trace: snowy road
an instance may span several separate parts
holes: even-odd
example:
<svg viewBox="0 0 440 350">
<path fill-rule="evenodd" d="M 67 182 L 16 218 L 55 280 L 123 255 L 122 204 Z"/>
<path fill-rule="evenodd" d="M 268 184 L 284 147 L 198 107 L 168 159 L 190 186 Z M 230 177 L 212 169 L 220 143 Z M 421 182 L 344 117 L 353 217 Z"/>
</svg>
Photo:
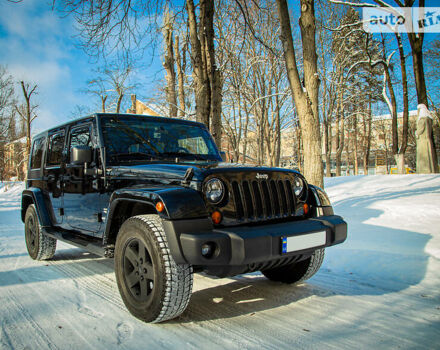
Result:
<svg viewBox="0 0 440 350">
<path fill-rule="evenodd" d="M 167 323 L 156 325 L 145 324 L 132 317 L 125 309 L 119 296 L 113 272 L 112 260 L 95 257 L 65 244 L 59 244 L 53 261 L 36 263 L 27 256 L 19 213 L 21 186 L 0 187 L 0 349 L 77 349 L 140 348 L 219 349 L 223 348 L 318 349 L 324 348 L 347 349 L 370 348 L 440 349 L 440 176 L 399 175 L 393 176 L 348 177 L 329 179 L 325 185 L 337 213 L 343 215 L 349 224 L 349 239 L 342 245 L 327 249 L 323 267 L 311 280 L 298 286 L 288 286 L 268 281 L 259 273 L 227 279 L 214 279 L 199 274 L 195 276 L 194 292 L 187 310 L 180 318 Z"/>
</svg>

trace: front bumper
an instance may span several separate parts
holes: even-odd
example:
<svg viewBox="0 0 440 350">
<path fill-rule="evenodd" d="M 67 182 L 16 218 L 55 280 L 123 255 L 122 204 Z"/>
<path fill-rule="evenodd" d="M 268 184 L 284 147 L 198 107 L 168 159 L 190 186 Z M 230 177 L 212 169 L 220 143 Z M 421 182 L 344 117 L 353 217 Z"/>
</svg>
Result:
<svg viewBox="0 0 440 350">
<path fill-rule="evenodd" d="M 179 221 L 164 220 L 163 225 L 167 236 L 170 249 L 174 259 L 179 264 L 185 263 L 197 266 L 240 266 L 278 259 L 288 256 L 306 254 L 320 248 L 326 247 L 341 243 L 347 238 L 347 224 L 340 216 L 329 215 L 304 220 L 254 226 L 241 226 L 221 228 L 213 228 L 210 219 L 177 220 Z M 298 250 L 291 246 L 291 252 L 283 254 L 283 238 L 308 235 L 325 230 L 325 244 Z M 202 256 L 202 245 L 208 243 L 215 247 L 215 253 L 209 258 Z"/>
</svg>

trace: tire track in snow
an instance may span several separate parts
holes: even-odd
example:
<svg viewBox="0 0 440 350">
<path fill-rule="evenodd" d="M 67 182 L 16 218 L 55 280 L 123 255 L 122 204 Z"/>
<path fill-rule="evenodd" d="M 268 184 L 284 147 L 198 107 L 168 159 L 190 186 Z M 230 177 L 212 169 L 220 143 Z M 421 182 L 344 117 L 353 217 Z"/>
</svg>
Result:
<svg viewBox="0 0 440 350">
<path fill-rule="evenodd" d="M 45 261 L 51 266 L 68 278 L 73 280 L 78 289 L 85 289 L 95 295 L 109 302 L 120 309 L 127 312 L 127 311 L 120 296 L 113 270 L 108 265 L 107 261 L 101 258 L 93 257 L 79 261 L 70 259 L 63 259 L 63 255 L 59 254 L 56 260 L 51 260 Z M 89 308 L 83 308 L 82 311 L 87 312 L 96 313 L 95 311 Z M 82 306 L 78 305 L 80 313 Z M 99 317 L 99 313 L 93 315 Z"/>
<path fill-rule="evenodd" d="M 11 348 L 29 348 L 28 346 L 33 349 L 59 349 L 56 345 L 52 343 L 49 335 L 42 329 L 38 323 L 10 291 L 7 291 L 7 301 L 2 303 L 6 310 L 6 315 L 13 316 L 15 317 L 11 320 L 2 320 L 1 332 L 2 334 L 2 344 L 4 338 L 10 347 Z M 32 344 L 23 343 L 23 340 L 28 340 L 32 339 Z M 21 333 L 26 336 L 16 337 L 17 333 Z M 28 335 L 33 335 L 30 339 Z M 8 334 L 11 333 L 11 338 Z"/>
</svg>

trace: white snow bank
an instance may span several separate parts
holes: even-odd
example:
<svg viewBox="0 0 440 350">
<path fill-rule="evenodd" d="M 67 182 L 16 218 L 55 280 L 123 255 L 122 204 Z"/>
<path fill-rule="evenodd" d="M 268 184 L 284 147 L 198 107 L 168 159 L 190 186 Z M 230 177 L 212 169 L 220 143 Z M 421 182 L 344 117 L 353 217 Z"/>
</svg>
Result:
<svg viewBox="0 0 440 350">
<path fill-rule="evenodd" d="M 334 205 L 335 213 L 343 216 L 349 224 L 349 237 L 345 243 L 327 249 L 323 267 L 312 279 L 298 286 L 285 285 L 268 281 L 259 273 L 226 279 L 215 279 L 200 275 L 195 276 L 194 292 L 187 310 L 179 319 L 160 325 L 145 324 L 132 317 L 125 309 L 118 294 L 113 272 L 113 260 L 98 258 L 65 244 L 59 244 L 53 261 L 36 263 L 27 256 L 20 217 L 20 195 L 23 183 L 0 189 L 0 348 L 77 349 L 139 348 L 232 349 L 262 348 L 267 349 L 317 349 L 321 348 L 348 349 L 370 348 L 387 349 L 407 348 L 434 349 L 440 344 L 440 175 L 395 175 L 391 176 L 359 176 L 326 179 L 326 189 Z"/>
</svg>

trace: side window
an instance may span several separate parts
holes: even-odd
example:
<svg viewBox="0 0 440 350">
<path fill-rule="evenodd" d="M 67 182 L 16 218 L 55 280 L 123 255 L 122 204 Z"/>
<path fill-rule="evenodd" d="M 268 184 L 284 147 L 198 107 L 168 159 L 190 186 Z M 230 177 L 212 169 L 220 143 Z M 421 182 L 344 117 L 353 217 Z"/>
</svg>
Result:
<svg viewBox="0 0 440 350">
<path fill-rule="evenodd" d="M 45 144 L 45 138 L 40 138 L 35 140 L 34 140 L 31 153 L 31 169 L 37 169 L 41 167 L 44 146 Z"/>
<path fill-rule="evenodd" d="M 85 146 L 92 147 L 91 128 L 89 125 L 85 125 L 87 126 L 83 126 L 77 127 L 71 130 L 70 135 L 69 156 L 70 156 L 72 148 L 76 146 Z"/>
<path fill-rule="evenodd" d="M 62 153 L 64 146 L 64 141 L 65 137 L 64 132 L 56 134 L 50 136 L 49 140 L 48 151 L 46 159 L 46 164 L 49 166 L 53 166 L 60 165 L 61 163 L 62 157 Z"/>
</svg>

